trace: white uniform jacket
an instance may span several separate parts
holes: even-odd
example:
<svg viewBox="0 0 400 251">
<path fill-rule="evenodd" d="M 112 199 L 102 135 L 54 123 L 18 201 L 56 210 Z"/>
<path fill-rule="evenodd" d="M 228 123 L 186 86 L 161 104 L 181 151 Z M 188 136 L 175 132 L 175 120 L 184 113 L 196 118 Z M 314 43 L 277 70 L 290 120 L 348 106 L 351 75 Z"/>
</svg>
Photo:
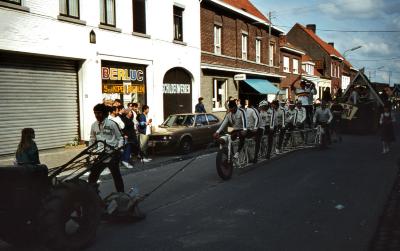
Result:
<svg viewBox="0 0 400 251">
<path fill-rule="evenodd" d="M 228 112 L 226 115 L 220 127 L 216 132 L 219 133 L 225 129 L 228 125 L 228 124 L 232 126 L 234 130 L 247 130 L 247 124 L 246 113 L 243 109 L 239 108 L 238 107 L 236 113 Z"/>
</svg>

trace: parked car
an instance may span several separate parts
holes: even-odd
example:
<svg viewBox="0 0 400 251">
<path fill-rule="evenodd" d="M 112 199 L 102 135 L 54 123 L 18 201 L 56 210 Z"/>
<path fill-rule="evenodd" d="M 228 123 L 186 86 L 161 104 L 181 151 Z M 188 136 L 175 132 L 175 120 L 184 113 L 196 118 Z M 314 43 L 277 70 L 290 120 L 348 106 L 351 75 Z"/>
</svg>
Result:
<svg viewBox="0 0 400 251">
<path fill-rule="evenodd" d="M 159 127 L 157 131 L 150 136 L 149 141 L 149 145 L 155 147 L 164 147 L 177 150 L 184 154 L 191 152 L 194 146 L 203 146 L 213 142 L 213 134 L 219 127 L 222 121 L 212 114 L 206 113 L 189 113 L 187 114 L 174 114 L 169 116 Z"/>
</svg>

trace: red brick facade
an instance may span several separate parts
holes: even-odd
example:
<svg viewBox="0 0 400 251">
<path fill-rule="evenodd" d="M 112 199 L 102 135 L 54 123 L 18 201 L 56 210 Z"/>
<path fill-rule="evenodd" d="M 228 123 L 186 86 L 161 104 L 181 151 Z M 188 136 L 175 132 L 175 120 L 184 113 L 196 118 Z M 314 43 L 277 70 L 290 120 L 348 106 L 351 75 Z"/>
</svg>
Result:
<svg viewBox="0 0 400 251">
<path fill-rule="evenodd" d="M 299 24 L 297 24 L 288 32 L 287 36 L 289 42 L 299 47 L 303 50 L 314 59 L 316 64 L 316 68 L 322 77 L 326 78 L 331 79 L 332 92 L 333 91 L 338 88 L 341 88 L 341 78 L 343 69 L 342 56 L 332 45 L 325 42 L 315 34 L 315 24 L 313 32 L 312 27 L 307 28 Z M 339 74 L 332 74 L 335 70 L 331 67 L 339 67 Z"/>
<path fill-rule="evenodd" d="M 236 68 L 252 70 L 261 72 L 279 74 L 279 57 L 278 38 L 277 34 L 273 34 L 268 40 L 268 31 L 265 26 L 261 27 L 250 20 L 246 20 L 245 18 L 238 15 L 234 15 L 226 11 L 218 9 L 214 6 L 202 4 L 201 9 L 201 37 L 202 63 L 218 65 Z M 221 35 L 221 55 L 214 55 L 214 25 L 220 26 L 222 30 Z M 241 40 L 243 31 L 248 34 L 248 56 L 247 60 L 242 60 L 242 44 Z M 274 67 L 269 67 L 269 43 L 275 44 Z M 256 63 L 256 39 L 261 40 L 261 63 Z"/>
<path fill-rule="evenodd" d="M 300 78 L 300 74 L 302 70 L 301 59 L 301 54 L 294 53 L 292 52 L 286 51 L 283 49 L 281 49 L 281 66 L 280 68 L 281 74 L 285 76 L 287 78 L 282 79 L 280 86 L 281 89 L 288 89 L 288 98 L 292 100 L 295 98 L 290 90 L 290 87 L 294 82 L 296 86 L 299 86 L 301 80 Z M 283 63 L 284 57 L 288 57 L 289 59 L 289 72 L 284 72 L 283 67 Z M 299 60 L 298 61 L 298 73 L 293 73 L 293 59 Z"/>
<path fill-rule="evenodd" d="M 211 1 L 203 0 L 201 3 L 201 63 L 202 69 L 201 74 L 201 94 L 204 98 L 203 102 L 207 111 L 212 112 L 222 118 L 226 112 L 220 103 L 225 103 L 229 96 L 235 98 L 248 99 L 255 104 L 266 97 L 266 95 L 261 95 L 256 91 L 250 93 L 241 88 L 247 84 L 242 81 L 234 81 L 234 75 L 245 73 L 247 78 L 267 79 L 274 83 L 280 83 L 280 53 L 278 41 L 279 33 L 276 29 L 272 29 L 270 37 L 267 24 L 270 22 L 264 17 L 259 15 L 255 17 L 255 11 L 246 9 L 251 3 L 247 0 L 235 1 L 235 5 L 232 4 L 232 8 L 222 6 Z M 220 27 L 221 31 L 221 53 L 214 53 L 214 27 Z M 242 34 L 247 34 L 247 59 L 242 59 Z M 274 44 L 273 65 L 270 67 L 269 44 Z M 260 62 L 257 64 L 256 55 L 256 41 L 260 40 Z M 239 2 L 245 3 L 242 9 L 236 6 Z M 253 18 L 241 13 L 241 11 L 254 16 Z M 225 82 L 224 88 L 221 87 L 221 81 Z M 260 19 L 264 22 L 255 21 Z M 228 0 L 224 0 L 227 4 Z"/>
</svg>

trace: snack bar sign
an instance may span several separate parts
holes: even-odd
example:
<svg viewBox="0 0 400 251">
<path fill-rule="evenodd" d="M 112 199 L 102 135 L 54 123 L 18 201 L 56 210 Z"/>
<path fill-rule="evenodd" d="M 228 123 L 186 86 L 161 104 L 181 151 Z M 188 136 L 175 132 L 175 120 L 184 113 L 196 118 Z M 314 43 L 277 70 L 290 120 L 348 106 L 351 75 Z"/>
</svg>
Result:
<svg viewBox="0 0 400 251">
<path fill-rule="evenodd" d="M 119 93 L 123 94 L 140 93 L 145 93 L 145 86 L 143 85 L 126 85 L 108 84 L 103 84 L 102 87 L 102 92 L 105 93 Z"/>
<path fill-rule="evenodd" d="M 164 83 L 163 86 L 163 93 L 166 94 L 190 94 L 191 92 L 191 85 L 189 84 L 176 84 Z"/>
<path fill-rule="evenodd" d="M 120 68 L 102 67 L 101 69 L 102 75 L 102 79 L 104 80 L 119 81 L 134 81 L 143 82 L 144 80 L 144 71 L 139 69 L 132 69 Z"/>
</svg>

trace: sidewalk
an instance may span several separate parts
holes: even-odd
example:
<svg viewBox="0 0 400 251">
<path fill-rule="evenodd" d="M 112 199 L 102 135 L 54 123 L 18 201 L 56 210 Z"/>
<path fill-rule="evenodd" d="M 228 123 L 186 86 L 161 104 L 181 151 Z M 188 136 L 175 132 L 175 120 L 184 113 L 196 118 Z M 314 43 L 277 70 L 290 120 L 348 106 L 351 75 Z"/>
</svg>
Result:
<svg viewBox="0 0 400 251">
<path fill-rule="evenodd" d="M 179 155 L 172 153 L 165 153 L 154 155 L 148 156 L 153 160 L 147 163 L 141 163 L 137 160 L 134 164 L 134 168 L 128 169 L 121 167 L 122 173 L 123 174 L 139 171 L 156 167 L 166 164 L 187 159 L 209 152 L 216 151 L 215 149 L 209 149 L 205 152 L 204 150 L 198 150 L 186 155 Z M 86 145 L 82 145 L 74 147 L 61 148 L 46 150 L 42 150 L 39 152 L 39 156 L 41 163 L 46 165 L 49 169 L 60 166 L 66 163 L 78 154 L 85 149 Z M 8 155 L 4 156 L 0 156 L 0 166 L 12 166 L 15 158 L 13 155 Z"/>
<path fill-rule="evenodd" d="M 82 145 L 79 146 L 63 148 L 59 148 L 46 150 L 40 150 L 39 152 L 39 156 L 41 163 L 47 165 L 48 169 L 53 168 L 61 165 L 66 163 L 67 162 L 79 153 L 84 150 L 86 146 Z M 13 165 L 13 161 L 15 160 L 15 156 L 11 155 L 7 155 L 5 156 L 0 156 L 0 166 L 4 166 Z"/>
<path fill-rule="evenodd" d="M 388 199 L 381 216 L 379 222 L 379 224 L 374 237 L 370 244 L 370 251 L 396 251 L 400 250 L 400 170 L 399 171 L 396 180 L 390 193 Z M 397 164 L 400 169 L 400 160 L 400 159 L 398 159 Z"/>
</svg>

